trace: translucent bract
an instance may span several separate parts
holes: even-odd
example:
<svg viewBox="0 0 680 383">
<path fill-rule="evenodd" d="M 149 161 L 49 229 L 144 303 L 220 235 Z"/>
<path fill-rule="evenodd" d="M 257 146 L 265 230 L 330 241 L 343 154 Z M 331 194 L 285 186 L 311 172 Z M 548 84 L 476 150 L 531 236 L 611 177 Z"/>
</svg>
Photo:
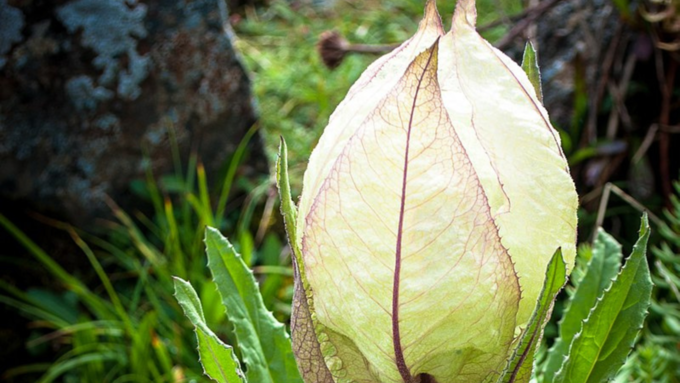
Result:
<svg viewBox="0 0 680 383">
<path fill-rule="evenodd" d="M 475 31 L 475 1 L 459 0 L 450 31 L 445 34 L 433 0 L 427 3 L 425 16 L 415 36 L 367 68 L 335 112 L 311 157 L 305 176 L 294 238 L 300 256 L 293 339 L 301 371 L 315 369 L 314 382 L 491 382 L 500 374 L 516 340 L 530 318 L 543 284 L 546 265 L 559 246 L 570 269 L 575 257 L 577 196 L 558 137 L 525 72 Z"/>
</svg>

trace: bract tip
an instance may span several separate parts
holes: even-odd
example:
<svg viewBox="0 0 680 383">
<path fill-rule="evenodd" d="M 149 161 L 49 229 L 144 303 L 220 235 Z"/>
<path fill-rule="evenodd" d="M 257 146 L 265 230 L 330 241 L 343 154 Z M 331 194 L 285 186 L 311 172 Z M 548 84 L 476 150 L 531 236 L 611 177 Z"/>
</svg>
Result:
<svg viewBox="0 0 680 383">
<path fill-rule="evenodd" d="M 475 27 L 477 18 L 476 4 L 476 0 L 458 0 L 457 2 L 455 11 L 453 17 L 453 25 L 459 25 L 460 23 L 464 23 L 468 24 L 473 27 Z"/>
<path fill-rule="evenodd" d="M 444 34 L 444 30 L 440 15 L 439 14 L 435 0 L 427 0 L 425 7 L 424 13 L 424 17 L 420 23 L 419 28 L 419 32 L 421 32 L 429 29 L 436 30 L 437 34 L 442 35 Z"/>
</svg>

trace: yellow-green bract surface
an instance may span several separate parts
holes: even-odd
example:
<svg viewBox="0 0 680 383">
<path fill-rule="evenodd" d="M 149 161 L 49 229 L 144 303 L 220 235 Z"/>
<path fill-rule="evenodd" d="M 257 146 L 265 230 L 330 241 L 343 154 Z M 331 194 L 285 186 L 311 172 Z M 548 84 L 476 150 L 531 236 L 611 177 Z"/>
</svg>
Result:
<svg viewBox="0 0 680 383">
<path fill-rule="evenodd" d="M 492 381 L 498 377 L 521 329 L 525 328 L 543 285 L 546 266 L 559 246 L 570 269 L 575 257 L 577 195 L 556 133 L 528 78 L 521 68 L 475 32 L 475 1 L 459 0 L 450 32 L 444 31 L 433 0 L 428 2 L 423 21 L 414 37 L 370 66 L 355 84 L 331 118 L 305 173 L 295 235 L 304 271 L 306 294 L 322 354 L 336 382 L 414 382 L 425 374 L 439 383 Z"/>
</svg>

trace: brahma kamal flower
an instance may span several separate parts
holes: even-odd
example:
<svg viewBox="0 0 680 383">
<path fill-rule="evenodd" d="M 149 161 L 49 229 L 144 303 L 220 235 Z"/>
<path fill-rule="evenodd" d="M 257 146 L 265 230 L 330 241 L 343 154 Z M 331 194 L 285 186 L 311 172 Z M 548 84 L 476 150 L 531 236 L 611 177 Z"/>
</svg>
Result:
<svg viewBox="0 0 680 383">
<path fill-rule="evenodd" d="M 458 0 L 450 32 L 444 32 L 434 0 L 428 2 L 418 30 L 412 38 L 371 65 L 358 80 L 333 115 L 312 155 L 306 172 L 292 241 L 296 256 L 296 289 L 292 327 L 293 345 L 304 380 L 309 383 L 344 382 L 370 383 L 459 382 L 496 381 L 534 310 L 545 279 L 546 265 L 559 247 L 570 269 L 575 257 L 577 195 L 558 136 L 523 69 L 483 39 L 475 30 L 476 13 L 474 0 Z"/>
</svg>

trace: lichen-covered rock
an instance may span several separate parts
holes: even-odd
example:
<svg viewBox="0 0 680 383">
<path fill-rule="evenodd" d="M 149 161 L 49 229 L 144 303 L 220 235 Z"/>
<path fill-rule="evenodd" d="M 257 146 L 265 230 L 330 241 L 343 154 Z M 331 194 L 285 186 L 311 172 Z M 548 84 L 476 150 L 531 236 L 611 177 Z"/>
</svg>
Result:
<svg viewBox="0 0 680 383">
<path fill-rule="evenodd" d="M 539 60 L 544 89 L 544 103 L 550 114 L 551 119 L 558 127 L 567 130 L 581 121 L 573 121 L 576 86 L 588 86 L 587 92 L 594 100 L 604 70 L 602 65 L 614 35 L 622 22 L 613 3 L 607 0 L 573 0 L 558 2 L 556 6 L 538 19 L 537 36 Z M 522 49 L 525 44 L 521 42 Z"/>
<path fill-rule="evenodd" d="M 255 120 L 249 81 L 231 43 L 230 33 L 225 29 L 226 4 L 221 0 L 0 0 L 0 165 L 0 197 L 28 201 L 38 208 L 60 214 L 79 223 L 85 223 L 109 211 L 104 202 L 106 194 L 116 200 L 124 199 L 131 180 L 144 174 L 145 164 L 150 164 L 156 175 L 172 168 L 168 129 L 173 126 L 181 152 L 196 149 L 210 172 L 220 166 Z M 149 162 L 144 160 L 143 147 L 148 152 Z"/>
<path fill-rule="evenodd" d="M 537 28 L 525 27 L 503 50 L 517 62 L 521 61 L 526 42 L 530 39 L 537 49 L 543 89 L 543 102 L 555 127 L 568 131 L 572 128 L 592 123 L 575 119 L 576 113 L 583 112 L 583 105 L 576 105 L 577 98 L 585 92 L 589 100 L 577 100 L 581 102 L 585 101 L 591 109 L 595 100 L 600 98 L 598 88 L 606 74 L 605 63 L 616 34 L 629 35 L 629 30 L 614 3 L 609 0 L 570 0 L 553 2 L 549 1 L 538 2 L 537 7 L 545 3 L 550 3 L 545 12 L 541 12 L 533 24 Z"/>
<path fill-rule="evenodd" d="M 3 25 L 0 29 L 0 69 L 5 65 L 6 60 L 3 56 L 11 47 L 13 43 L 21 41 L 21 30 L 24 24 L 23 14 L 17 9 L 8 5 L 6 0 L 0 0 L 0 25 Z"/>
</svg>

